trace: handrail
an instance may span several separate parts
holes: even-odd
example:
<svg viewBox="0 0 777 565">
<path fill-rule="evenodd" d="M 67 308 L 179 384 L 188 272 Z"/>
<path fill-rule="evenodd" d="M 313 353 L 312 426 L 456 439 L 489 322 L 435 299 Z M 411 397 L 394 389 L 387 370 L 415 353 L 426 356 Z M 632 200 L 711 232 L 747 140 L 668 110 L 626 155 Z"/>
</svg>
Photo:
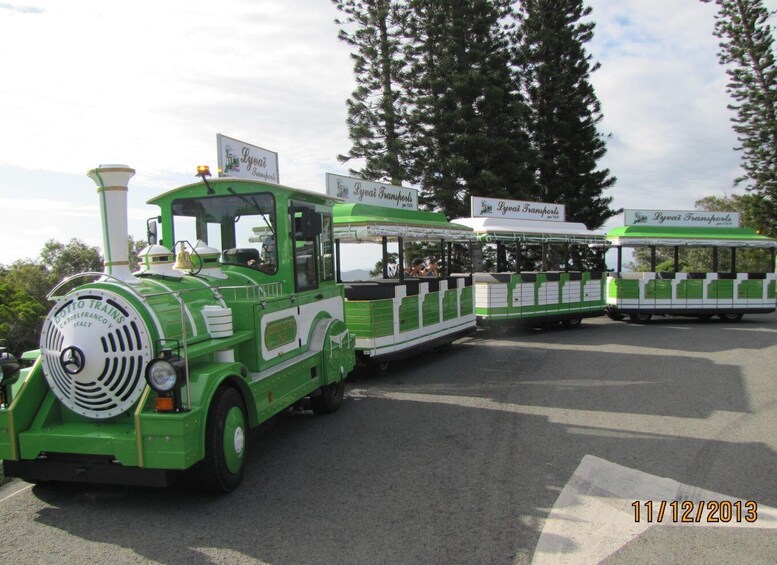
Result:
<svg viewBox="0 0 777 565">
<path fill-rule="evenodd" d="M 55 292 L 68 283 L 76 279 L 91 276 L 104 277 L 120 283 L 133 292 L 137 296 L 142 299 L 143 296 L 134 289 L 124 280 L 102 272 L 97 272 L 87 271 L 67 277 L 58 283 L 47 295 L 47 300 L 57 300 L 63 297 L 61 296 L 54 296 Z"/>
<path fill-rule="evenodd" d="M 145 294 L 142 294 L 125 281 L 116 277 L 100 272 L 91 272 L 87 271 L 73 275 L 64 279 L 53 288 L 47 295 L 47 300 L 58 300 L 63 296 L 54 296 L 54 293 L 68 283 L 79 278 L 91 276 L 108 278 L 113 282 L 117 282 L 129 290 L 142 301 L 146 302 L 146 299 L 170 295 L 178 295 L 190 292 L 201 292 L 209 290 L 213 292 L 227 290 L 253 292 L 255 296 L 259 294 L 261 298 L 270 298 L 279 294 L 282 288 L 282 282 L 258 283 L 243 285 L 214 286 L 204 287 L 196 287 L 183 289 L 162 291 Z"/>
</svg>

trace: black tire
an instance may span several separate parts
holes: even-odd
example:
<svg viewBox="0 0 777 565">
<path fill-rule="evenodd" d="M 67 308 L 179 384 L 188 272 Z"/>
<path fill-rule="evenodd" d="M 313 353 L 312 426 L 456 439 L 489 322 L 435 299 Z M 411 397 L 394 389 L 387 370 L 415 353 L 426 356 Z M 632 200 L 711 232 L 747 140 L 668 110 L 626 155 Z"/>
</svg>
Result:
<svg viewBox="0 0 777 565">
<path fill-rule="evenodd" d="M 608 318 L 614 321 L 621 321 L 626 317 L 624 316 L 626 315 L 611 311 L 607 311 L 606 314 Z"/>
<path fill-rule="evenodd" d="M 631 323 L 646 323 L 650 321 L 653 315 L 649 314 L 643 314 L 637 313 L 635 314 L 629 314 L 629 318 Z"/>
<path fill-rule="evenodd" d="M 722 313 L 718 314 L 719 318 L 724 322 L 729 323 L 739 322 L 743 317 L 743 313 Z"/>
<path fill-rule="evenodd" d="M 580 327 L 582 323 L 582 318 L 575 318 L 567 319 L 562 321 L 562 325 L 567 328 L 571 329 L 575 329 Z"/>
<path fill-rule="evenodd" d="M 337 382 L 320 387 L 320 394 L 311 397 L 311 403 L 314 414 L 320 415 L 323 414 L 330 414 L 336 412 L 340 407 L 343 401 L 345 386 L 345 380 L 343 379 Z"/>
<path fill-rule="evenodd" d="M 216 391 L 209 408 L 205 434 L 205 458 L 195 466 L 195 477 L 199 485 L 205 489 L 217 493 L 227 493 L 233 491 L 241 482 L 243 475 L 248 436 L 246 411 L 241 395 L 234 389 L 228 386 L 223 386 Z"/>
</svg>

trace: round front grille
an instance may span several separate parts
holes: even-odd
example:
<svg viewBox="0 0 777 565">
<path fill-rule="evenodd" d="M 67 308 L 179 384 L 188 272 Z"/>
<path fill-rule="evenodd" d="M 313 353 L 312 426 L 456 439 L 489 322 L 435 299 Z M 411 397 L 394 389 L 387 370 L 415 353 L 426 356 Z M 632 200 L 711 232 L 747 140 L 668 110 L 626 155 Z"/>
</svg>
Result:
<svg viewBox="0 0 777 565">
<path fill-rule="evenodd" d="M 58 399 L 72 411 L 91 418 L 102 419 L 117 415 L 130 408 L 140 396 L 145 385 L 144 370 L 152 355 L 148 331 L 141 317 L 127 301 L 111 292 L 89 289 L 69 295 L 63 299 L 52 309 L 45 322 L 41 338 L 41 348 L 44 373 L 50 387 Z"/>
</svg>

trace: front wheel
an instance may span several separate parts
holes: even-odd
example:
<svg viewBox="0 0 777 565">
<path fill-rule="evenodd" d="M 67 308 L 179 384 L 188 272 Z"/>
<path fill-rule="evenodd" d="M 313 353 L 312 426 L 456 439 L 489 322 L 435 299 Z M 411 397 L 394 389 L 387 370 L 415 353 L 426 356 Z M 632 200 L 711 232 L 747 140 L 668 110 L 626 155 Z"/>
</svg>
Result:
<svg viewBox="0 0 777 565">
<path fill-rule="evenodd" d="M 639 313 L 634 314 L 629 315 L 630 322 L 635 323 L 646 323 L 650 321 L 652 317 L 652 314 Z"/>
<path fill-rule="evenodd" d="M 740 313 L 721 313 L 723 314 L 718 314 L 719 318 L 724 322 L 729 323 L 737 322 L 741 320 L 744 314 Z"/>
<path fill-rule="evenodd" d="M 320 388 L 320 394 L 311 397 L 311 403 L 314 414 L 330 414 L 338 410 L 344 398 L 345 380 L 343 379 L 337 382 L 325 385 Z"/>
<path fill-rule="evenodd" d="M 247 441 L 246 412 L 241 395 L 233 388 L 226 386 L 216 390 L 209 410 L 205 438 L 205 456 L 196 469 L 197 478 L 202 487 L 213 492 L 226 493 L 233 491 L 241 482 L 243 475 Z"/>
</svg>

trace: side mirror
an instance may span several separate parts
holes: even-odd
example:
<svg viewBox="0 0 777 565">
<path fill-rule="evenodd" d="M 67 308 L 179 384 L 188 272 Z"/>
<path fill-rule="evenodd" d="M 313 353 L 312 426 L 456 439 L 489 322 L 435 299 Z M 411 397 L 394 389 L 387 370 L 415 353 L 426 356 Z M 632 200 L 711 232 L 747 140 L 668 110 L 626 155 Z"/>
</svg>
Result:
<svg viewBox="0 0 777 565">
<path fill-rule="evenodd" d="M 155 245 L 158 240 L 158 231 L 157 222 L 158 218 L 149 218 L 147 221 L 147 240 L 149 245 Z"/>
<path fill-rule="evenodd" d="M 322 233 L 322 219 L 320 214 L 311 208 L 302 208 L 297 210 L 294 216 L 294 224 L 295 240 L 312 240 Z"/>
</svg>

